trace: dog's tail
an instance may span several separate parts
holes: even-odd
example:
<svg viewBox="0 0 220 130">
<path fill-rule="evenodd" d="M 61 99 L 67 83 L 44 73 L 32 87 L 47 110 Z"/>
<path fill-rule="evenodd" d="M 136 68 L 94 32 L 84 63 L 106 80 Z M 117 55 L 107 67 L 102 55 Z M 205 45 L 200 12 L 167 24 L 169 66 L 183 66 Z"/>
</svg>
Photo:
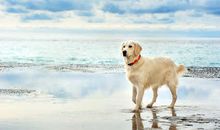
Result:
<svg viewBox="0 0 220 130">
<path fill-rule="evenodd" d="M 177 73 L 180 77 L 182 75 L 187 71 L 184 65 L 182 65 L 182 64 L 178 66 L 176 70 Z"/>
</svg>

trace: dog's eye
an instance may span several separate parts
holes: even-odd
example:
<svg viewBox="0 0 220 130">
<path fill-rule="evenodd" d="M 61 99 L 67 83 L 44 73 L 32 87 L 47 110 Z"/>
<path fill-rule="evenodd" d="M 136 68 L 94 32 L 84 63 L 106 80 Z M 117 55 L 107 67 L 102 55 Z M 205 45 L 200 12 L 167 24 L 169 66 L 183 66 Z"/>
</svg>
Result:
<svg viewBox="0 0 220 130">
<path fill-rule="evenodd" d="M 129 44 L 129 48 L 132 48 L 131 44 L 130 46 Z"/>
<path fill-rule="evenodd" d="M 122 47 L 125 48 L 125 46 Z"/>
</svg>

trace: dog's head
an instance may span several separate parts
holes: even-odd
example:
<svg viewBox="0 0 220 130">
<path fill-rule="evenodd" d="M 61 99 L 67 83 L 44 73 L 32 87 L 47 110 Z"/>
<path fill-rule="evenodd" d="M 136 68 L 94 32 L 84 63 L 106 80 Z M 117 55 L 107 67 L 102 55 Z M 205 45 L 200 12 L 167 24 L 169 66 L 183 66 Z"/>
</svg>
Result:
<svg viewBox="0 0 220 130">
<path fill-rule="evenodd" d="M 139 54 L 140 56 L 140 53 L 142 49 L 142 48 L 137 42 L 131 41 L 127 41 L 123 43 L 121 49 L 123 57 L 128 58 L 126 59 L 133 58 L 134 58 L 138 56 Z"/>
</svg>

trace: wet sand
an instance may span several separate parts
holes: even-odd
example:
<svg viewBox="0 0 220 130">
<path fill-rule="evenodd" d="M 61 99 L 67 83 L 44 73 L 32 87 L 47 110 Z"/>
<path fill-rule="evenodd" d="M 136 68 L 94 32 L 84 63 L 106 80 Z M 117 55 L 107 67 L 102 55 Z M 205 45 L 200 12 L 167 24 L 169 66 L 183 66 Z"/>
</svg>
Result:
<svg viewBox="0 0 220 130">
<path fill-rule="evenodd" d="M 43 130 L 54 129 L 62 129 L 67 130 L 71 129 L 83 130 L 88 129 L 92 130 L 103 129 L 107 130 L 118 129 L 125 130 L 129 129 L 134 130 L 152 129 L 189 130 L 193 130 L 197 129 L 202 130 L 220 129 L 220 105 L 218 104 L 220 91 L 219 87 L 220 83 L 220 79 L 210 79 L 186 77 L 181 78 L 178 90 L 178 98 L 175 110 L 167 108 L 167 106 L 171 100 L 171 96 L 168 89 L 165 87 L 159 88 L 159 95 L 156 105 L 151 109 L 145 108 L 139 113 L 131 113 L 131 110 L 134 106 L 131 100 L 131 88 L 123 73 L 118 73 L 111 74 L 95 73 L 57 72 L 2 72 L 0 75 L 0 129 L 5 129 L 10 130 L 14 129 L 18 130 L 31 129 L 35 130 L 39 129 Z M 151 99 L 151 92 L 149 89 L 145 94 L 143 102 L 143 106 L 147 105 Z"/>
</svg>

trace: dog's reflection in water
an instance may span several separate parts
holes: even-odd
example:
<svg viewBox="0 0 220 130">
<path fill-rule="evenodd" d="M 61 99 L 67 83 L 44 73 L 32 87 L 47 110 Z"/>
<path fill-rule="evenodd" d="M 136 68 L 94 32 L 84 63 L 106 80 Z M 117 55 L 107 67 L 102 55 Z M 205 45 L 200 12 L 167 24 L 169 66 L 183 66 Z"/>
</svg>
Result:
<svg viewBox="0 0 220 130">
<path fill-rule="evenodd" d="M 152 125 L 145 128 L 144 127 L 142 120 L 141 115 L 139 112 L 134 114 L 132 118 L 132 130 L 140 130 L 149 129 L 147 130 L 151 129 L 155 129 L 159 130 L 159 129 L 163 130 L 162 129 L 159 125 L 157 117 L 157 111 L 154 109 L 150 109 L 152 113 Z M 176 125 L 171 123 L 169 129 L 170 130 L 177 130 L 176 127 Z M 173 109 L 171 109 L 171 112 L 172 116 L 176 116 L 175 110 Z"/>
</svg>

